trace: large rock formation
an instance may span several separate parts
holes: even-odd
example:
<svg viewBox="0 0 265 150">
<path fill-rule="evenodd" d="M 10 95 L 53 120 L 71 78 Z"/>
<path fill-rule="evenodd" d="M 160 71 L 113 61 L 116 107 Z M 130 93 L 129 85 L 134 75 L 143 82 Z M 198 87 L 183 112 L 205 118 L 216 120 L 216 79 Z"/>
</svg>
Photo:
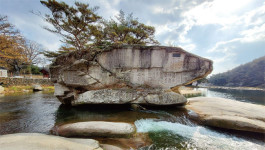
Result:
<svg viewBox="0 0 265 150">
<path fill-rule="evenodd" d="M 246 103 L 228 99 L 221 98 L 199 97 L 194 98 L 190 98 L 188 103 L 185 107 L 194 111 L 198 115 L 192 115 L 194 119 L 199 119 L 201 123 L 210 126 L 229 129 L 244 131 L 256 132 L 261 133 L 265 133 L 265 106 L 254 104 Z"/>
<path fill-rule="evenodd" d="M 77 51 L 63 55 L 57 58 L 50 68 L 52 80 L 55 84 L 55 94 L 60 101 L 65 104 L 77 105 L 80 104 L 113 104 L 136 103 L 143 104 L 166 105 L 186 103 L 186 99 L 182 96 L 169 90 L 170 89 L 176 90 L 178 86 L 188 84 L 209 74 L 212 70 L 212 61 L 189 53 L 178 47 L 150 46 L 122 46 L 120 47 L 114 47 L 108 50 L 102 51 L 91 50 L 89 51 Z M 99 95 L 105 95 L 104 97 Z"/>
</svg>

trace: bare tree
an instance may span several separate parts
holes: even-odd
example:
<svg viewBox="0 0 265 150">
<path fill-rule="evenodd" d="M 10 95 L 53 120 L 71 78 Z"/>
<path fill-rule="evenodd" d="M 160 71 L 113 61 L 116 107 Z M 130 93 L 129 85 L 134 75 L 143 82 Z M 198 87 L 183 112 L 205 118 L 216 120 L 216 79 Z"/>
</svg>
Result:
<svg viewBox="0 0 265 150">
<path fill-rule="evenodd" d="M 33 41 L 27 40 L 25 43 L 24 54 L 27 58 L 27 63 L 31 65 L 39 63 L 40 61 L 38 57 L 41 53 L 42 51 L 43 53 L 43 49 L 41 45 Z"/>
<path fill-rule="evenodd" d="M 14 25 L 10 24 L 8 21 L 8 17 L 6 16 L 0 15 L 0 34 L 3 35 L 13 36 L 19 34 L 19 31 L 16 29 L 15 29 Z"/>
</svg>

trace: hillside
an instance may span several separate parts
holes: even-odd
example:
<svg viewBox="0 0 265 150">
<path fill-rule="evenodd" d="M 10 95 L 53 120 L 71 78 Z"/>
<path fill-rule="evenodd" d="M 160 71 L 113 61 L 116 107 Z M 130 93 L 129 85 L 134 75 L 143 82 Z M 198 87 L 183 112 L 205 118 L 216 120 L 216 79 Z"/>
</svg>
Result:
<svg viewBox="0 0 265 150">
<path fill-rule="evenodd" d="M 209 78 L 209 82 L 214 85 L 219 86 L 241 87 L 258 87 L 265 88 L 265 56 L 262 57 L 254 60 L 253 61 L 243 65 L 241 65 L 229 71 L 222 73 L 214 75 L 213 76 Z"/>
</svg>

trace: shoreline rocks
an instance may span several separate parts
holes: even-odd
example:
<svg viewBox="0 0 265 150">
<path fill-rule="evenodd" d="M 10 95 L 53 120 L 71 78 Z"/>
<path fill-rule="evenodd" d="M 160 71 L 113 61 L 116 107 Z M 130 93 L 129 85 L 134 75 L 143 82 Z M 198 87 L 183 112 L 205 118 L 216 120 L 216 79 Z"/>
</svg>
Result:
<svg viewBox="0 0 265 150">
<path fill-rule="evenodd" d="M 189 98 L 188 103 L 185 107 L 190 110 L 191 110 L 197 114 L 192 116 L 193 118 L 199 120 L 199 122 L 205 125 L 216 127 L 236 130 L 253 132 L 260 133 L 265 133 L 265 106 L 254 104 L 246 103 L 228 99 L 221 98 L 199 97 L 194 98 Z"/>
<path fill-rule="evenodd" d="M 89 121 L 87 122 L 80 122 L 62 125 L 57 128 L 57 133 L 59 136 L 70 137 L 129 137 L 133 135 L 136 131 L 136 129 L 134 125 L 127 123 L 112 122 L 98 121 Z"/>
<path fill-rule="evenodd" d="M 16 134 L 12 134 L 4 135 L 0 136 L 0 149 L 3 150 L 53 150 L 57 149 L 66 150 L 64 149 L 71 150 L 103 150 L 100 146 L 98 141 L 90 139 L 80 139 L 74 138 L 74 139 L 55 136 L 42 134 L 38 133 L 18 133 Z"/>
</svg>

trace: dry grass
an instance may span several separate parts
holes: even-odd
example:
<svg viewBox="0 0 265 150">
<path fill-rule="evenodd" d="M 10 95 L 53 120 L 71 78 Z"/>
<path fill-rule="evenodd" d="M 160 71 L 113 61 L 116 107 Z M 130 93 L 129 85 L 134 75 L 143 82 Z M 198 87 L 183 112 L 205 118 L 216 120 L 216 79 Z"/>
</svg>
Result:
<svg viewBox="0 0 265 150">
<path fill-rule="evenodd" d="M 4 93 L 5 95 L 16 94 L 28 93 L 32 93 L 33 91 L 33 87 L 31 86 L 11 86 L 7 87 L 4 87 Z M 42 86 L 44 92 L 54 92 L 54 86 Z"/>
</svg>

